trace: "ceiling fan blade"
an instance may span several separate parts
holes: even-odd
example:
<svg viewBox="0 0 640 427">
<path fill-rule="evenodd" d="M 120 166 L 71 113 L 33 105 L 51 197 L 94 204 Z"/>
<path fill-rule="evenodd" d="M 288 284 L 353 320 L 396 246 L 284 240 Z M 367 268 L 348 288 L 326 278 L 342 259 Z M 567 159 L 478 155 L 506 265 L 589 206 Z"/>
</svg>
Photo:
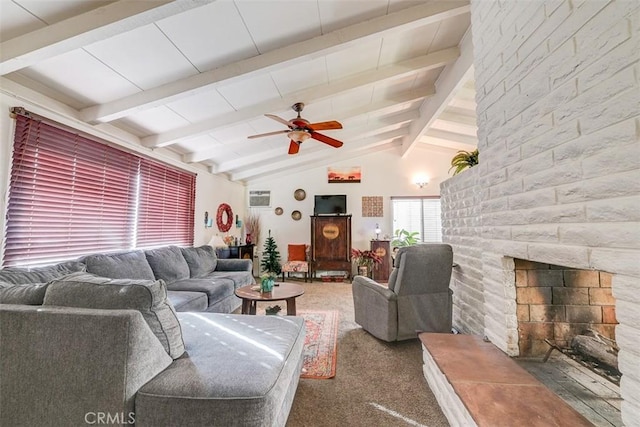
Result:
<svg viewBox="0 0 640 427">
<path fill-rule="evenodd" d="M 297 142 L 293 140 L 291 140 L 288 152 L 288 154 L 292 155 L 293 154 L 297 154 L 299 151 L 300 147 L 300 143 Z"/>
<path fill-rule="evenodd" d="M 341 147 L 344 143 L 340 141 L 322 134 L 315 132 L 311 132 L 311 137 L 315 139 L 331 146 L 337 148 Z"/>
<path fill-rule="evenodd" d="M 288 128 L 287 130 L 277 131 L 260 134 L 248 136 L 247 138 L 250 139 L 258 138 L 263 137 L 275 135 L 277 135 L 290 132 L 290 131 Z"/>
<path fill-rule="evenodd" d="M 265 114 L 265 116 L 281 123 L 289 127 L 291 127 L 291 124 L 286 120 L 277 116 L 270 114 Z"/>
<path fill-rule="evenodd" d="M 342 124 L 336 121 L 328 121 L 324 122 L 314 123 L 308 125 L 308 127 L 315 131 L 321 130 L 325 130 L 342 129 Z"/>
</svg>

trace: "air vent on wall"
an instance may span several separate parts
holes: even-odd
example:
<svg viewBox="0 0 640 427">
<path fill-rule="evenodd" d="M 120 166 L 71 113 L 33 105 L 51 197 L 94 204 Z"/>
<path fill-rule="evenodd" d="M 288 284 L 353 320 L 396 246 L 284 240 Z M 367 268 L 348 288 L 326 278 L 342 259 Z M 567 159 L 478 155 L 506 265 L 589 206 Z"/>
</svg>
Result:
<svg viewBox="0 0 640 427">
<path fill-rule="evenodd" d="M 271 207 L 270 196 L 270 191 L 259 191 L 253 190 L 255 191 L 249 191 L 249 207 L 257 208 L 262 207 Z"/>
</svg>

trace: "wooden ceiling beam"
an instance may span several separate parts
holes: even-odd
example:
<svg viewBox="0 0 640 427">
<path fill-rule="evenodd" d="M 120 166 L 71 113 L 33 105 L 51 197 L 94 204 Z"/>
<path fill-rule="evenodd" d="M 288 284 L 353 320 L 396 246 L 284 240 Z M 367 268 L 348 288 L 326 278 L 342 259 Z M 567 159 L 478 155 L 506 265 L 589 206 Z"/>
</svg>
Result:
<svg viewBox="0 0 640 427">
<path fill-rule="evenodd" d="M 248 184 L 254 181 L 261 181 L 265 178 L 273 179 L 288 176 L 295 173 L 308 171 L 310 168 L 327 167 L 335 163 L 335 154 L 329 153 L 322 158 L 307 162 L 299 163 L 300 162 L 293 163 L 285 168 L 274 172 L 267 172 L 258 174 L 244 179 L 243 182 Z M 386 142 L 381 145 L 375 146 L 368 150 L 366 154 L 370 154 L 394 150 L 399 150 L 401 143 L 401 139 L 399 138 L 394 140 Z M 360 158 L 363 154 L 359 151 L 355 151 L 341 156 L 339 160 L 348 160 L 356 158 Z M 234 178 L 232 175 L 231 180 Z"/>
<path fill-rule="evenodd" d="M 458 122 L 450 121 L 439 117 L 432 122 L 429 130 L 433 130 L 444 131 L 468 136 L 477 137 L 477 125 L 470 125 Z"/>
<path fill-rule="evenodd" d="M 446 131 L 435 129 L 429 129 L 424 135 L 421 139 L 421 141 L 424 141 L 424 137 L 428 137 L 442 140 L 446 140 L 471 146 L 477 146 L 477 136 L 471 136 L 453 132 Z"/>
<path fill-rule="evenodd" d="M 459 150 L 472 151 L 476 149 L 478 145 L 464 143 L 447 139 L 437 138 L 426 135 L 421 138 L 420 143 L 418 148 L 429 148 L 434 147 L 445 148 L 451 150 L 457 151 Z"/>
<path fill-rule="evenodd" d="M 421 136 L 429 129 L 431 125 L 445 109 L 454 97 L 456 92 L 473 76 L 473 49 L 471 32 L 469 29 L 459 44 L 460 50 L 460 56 L 456 61 L 445 68 L 436 82 L 436 95 L 424 101 L 420 109 L 421 113 L 421 119 L 413 122 L 411 128 L 411 132 L 403 141 L 402 156 L 406 157 L 414 145 L 419 142 Z"/>
<path fill-rule="evenodd" d="M 170 145 L 184 139 L 208 133 L 217 128 L 230 126 L 262 115 L 269 112 L 285 110 L 295 103 L 302 99 L 306 102 L 311 102 L 327 98 L 339 94 L 344 94 L 353 90 L 371 86 L 407 76 L 422 71 L 440 68 L 456 60 L 459 55 L 459 49 L 454 47 L 414 58 L 376 70 L 367 71 L 344 78 L 328 84 L 319 85 L 303 90 L 287 94 L 278 99 L 262 102 L 243 109 L 221 115 L 166 132 L 152 135 L 142 138 L 143 145 L 150 147 L 161 147 Z"/>
<path fill-rule="evenodd" d="M 78 49 L 95 42 L 123 33 L 159 20 L 211 2 L 216 0 L 151 0 L 139 1 L 121 0 L 47 26 L 0 43 L 0 75 L 4 75 L 33 65 L 50 58 Z"/>
<path fill-rule="evenodd" d="M 340 131 L 328 131 L 326 134 L 340 140 L 346 141 L 350 139 L 366 137 L 392 130 L 410 121 L 418 118 L 418 114 L 417 110 L 412 110 L 381 117 L 377 117 L 369 121 L 365 125 L 350 129 L 344 129 Z M 237 151 L 237 147 L 233 144 L 228 144 L 222 147 L 212 148 L 183 155 L 183 161 L 187 163 L 201 162 L 216 156 L 225 152 Z M 254 161 L 248 159 L 254 156 L 249 156 L 242 159 L 225 162 L 216 169 L 220 172 L 225 172 L 231 169 L 241 167 L 246 163 L 250 164 Z M 281 135 L 283 143 L 288 141 L 285 134 Z M 242 140 L 237 140 L 238 144 L 246 142 L 243 138 Z M 259 160 L 262 153 L 254 155 Z M 279 152 L 281 150 L 271 150 Z"/>
<path fill-rule="evenodd" d="M 273 172 L 282 169 L 288 169 L 292 166 L 307 165 L 315 162 L 322 158 L 329 157 L 335 159 L 337 155 L 340 160 L 347 159 L 350 153 L 355 153 L 358 155 L 362 155 L 361 151 L 366 149 L 368 153 L 377 147 L 404 136 L 407 132 L 403 128 L 374 137 L 366 138 L 352 141 L 340 148 L 336 149 L 327 149 L 320 146 L 309 151 L 309 141 L 305 142 L 299 154 L 291 156 L 287 155 L 284 148 L 281 152 L 281 161 L 272 161 L 266 162 L 263 160 L 252 165 L 248 165 L 241 171 L 232 172 L 230 175 L 232 181 L 242 181 Z"/>
<path fill-rule="evenodd" d="M 448 1 L 428 3 L 405 9 L 366 21 L 319 36 L 226 65 L 145 91 L 134 94 L 108 103 L 87 107 L 81 111 L 84 120 L 91 123 L 112 121 L 138 111 L 166 104 L 191 95 L 200 90 L 210 90 L 216 87 L 244 80 L 259 73 L 272 72 L 307 60 L 312 57 L 323 56 L 346 49 L 358 44 L 440 21 L 466 13 L 470 11 L 469 1 Z"/>
</svg>

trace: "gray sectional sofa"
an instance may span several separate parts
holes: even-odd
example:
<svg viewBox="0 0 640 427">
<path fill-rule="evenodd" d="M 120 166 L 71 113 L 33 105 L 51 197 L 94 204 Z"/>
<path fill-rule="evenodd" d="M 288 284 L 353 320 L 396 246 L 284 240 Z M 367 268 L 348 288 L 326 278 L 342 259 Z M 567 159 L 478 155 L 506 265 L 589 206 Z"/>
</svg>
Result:
<svg viewBox="0 0 640 427">
<path fill-rule="evenodd" d="M 237 287 L 253 283 L 250 260 L 216 260 L 214 250 L 207 246 L 198 248 L 166 247 L 152 250 L 90 255 L 75 261 L 32 270 L 0 269 L 0 425 L 74 425 L 97 424 L 149 426 L 280 426 L 285 424 L 299 380 L 305 334 L 303 318 L 290 316 L 250 316 L 228 314 L 240 305 L 233 292 Z"/>
<path fill-rule="evenodd" d="M 168 297 L 177 311 L 205 311 L 223 313 L 230 313 L 240 306 L 241 300 L 235 296 L 234 291 L 239 287 L 254 283 L 251 260 L 231 259 L 217 259 L 214 248 L 207 246 L 183 248 L 169 246 L 145 251 L 140 250 L 105 254 L 95 254 L 83 257 L 79 261 L 86 265 L 86 271 L 99 276 L 117 279 L 163 280 L 167 284 Z"/>
</svg>

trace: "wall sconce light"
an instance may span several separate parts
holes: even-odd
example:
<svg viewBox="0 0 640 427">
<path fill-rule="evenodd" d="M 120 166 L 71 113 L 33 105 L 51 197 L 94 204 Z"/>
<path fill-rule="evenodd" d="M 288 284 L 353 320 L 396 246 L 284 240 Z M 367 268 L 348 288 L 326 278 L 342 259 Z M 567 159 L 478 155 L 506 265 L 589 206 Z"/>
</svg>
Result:
<svg viewBox="0 0 640 427">
<path fill-rule="evenodd" d="M 376 224 L 375 232 L 376 236 L 376 240 L 379 240 L 379 236 L 381 232 L 381 230 L 378 224 Z"/>
<path fill-rule="evenodd" d="M 426 176 L 422 174 L 418 174 L 420 175 L 416 175 L 414 179 L 414 183 L 421 189 L 429 183 L 429 178 Z"/>
</svg>

